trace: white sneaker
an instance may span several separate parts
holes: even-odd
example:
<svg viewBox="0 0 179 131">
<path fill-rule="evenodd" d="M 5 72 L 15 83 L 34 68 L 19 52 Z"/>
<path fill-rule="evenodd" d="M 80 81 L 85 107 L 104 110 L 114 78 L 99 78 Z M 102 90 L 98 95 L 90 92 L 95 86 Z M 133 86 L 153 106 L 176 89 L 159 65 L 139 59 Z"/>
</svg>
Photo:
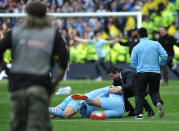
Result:
<svg viewBox="0 0 179 131">
<path fill-rule="evenodd" d="M 137 120 L 142 120 L 143 119 L 143 115 L 141 114 L 138 115 L 133 118 Z"/>
<path fill-rule="evenodd" d="M 158 114 L 160 118 L 164 116 L 164 111 L 161 103 L 159 102 L 157 102 L 157 104 Z"/>
</svg>

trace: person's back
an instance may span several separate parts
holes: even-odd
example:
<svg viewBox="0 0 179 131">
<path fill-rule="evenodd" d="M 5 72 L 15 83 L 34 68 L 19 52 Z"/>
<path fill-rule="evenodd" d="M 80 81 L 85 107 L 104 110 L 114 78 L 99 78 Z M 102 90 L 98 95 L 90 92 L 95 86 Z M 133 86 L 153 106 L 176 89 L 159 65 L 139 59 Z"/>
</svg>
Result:
<svg viewBox="0 0 179 131">
<path fill-rule="evenodd" d="M 166 63 L 167 59 L 167 54 L 163 47 L 157 42 L 153 41 L 152 41 L 147 38 L 148 36 L 147 30 L 144 28 L 140 28 L 138 31 L 139 36 L 140 40 L 139 44 L 133 49 L 131 57 L 131 65 L 137 72 L 135 86 L 134 85 L 135 91 L 135 97 L 136 105 L 135 114 L 137 119 L 143 119 L 142 112 L 142 108 L 144 103 L 144 99 L 145 93 L 147 86 L 148 83 L 149 87 L 149 93 L 151 97 L 153 103 L 158 109 L 159 117 L 163 117 L 164 116 L 164 112 L 162 106 L 163 102 L 160 97 L 159 91 L 160 81 L 161 76 L 160 75 L 160 66 L 162 66 Z M 160 62 L 159 60 L 159 55 L 161 58 Z"/>
<path fill-rule="evenodd" d="M 21 73 L 35 75 L 45 75 L 47 76 L 51 68 L 51 58 L 54 44 L 51 44 L 54 39 L 55 32 L 55 28 L 51 27 L 47 27 L 39 30 L 40 29 L 33 29 L 18 27 L 17 27 L 12 30 L 12 38 L 13 42 L 12 47 L 13 56 L 14 60 L 13 60 L 11 72 L 14 73 Z"/>
<path fill-rule="evenodd" d="M 139 72 L 155 72 L 160 73 L 159 57 L 160 55 L 163 59 L 163 56 L 166 55 L 162 53 L 159 48 L 160 48 L 161 45 L 158 42 L 150 40 L 147 38 L 142 38 L 138 45 L 135 48 L 135 50 L 138 50 L 137 58 L 138 62 L 138 64 L 136 68 L 136 71 Z"/>
</svg>

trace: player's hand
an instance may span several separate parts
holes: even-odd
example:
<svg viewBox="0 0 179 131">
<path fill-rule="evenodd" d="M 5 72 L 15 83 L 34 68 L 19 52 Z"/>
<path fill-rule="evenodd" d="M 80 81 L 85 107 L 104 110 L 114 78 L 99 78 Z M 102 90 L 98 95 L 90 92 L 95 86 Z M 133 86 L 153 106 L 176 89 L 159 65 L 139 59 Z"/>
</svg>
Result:
<svg viewBox="0 0 179 131">
<path fill-rule="evenodd" d="M 122 87 L 120 86 L 116 86 L 117 89 L 118 87 L 118 93 L 121 94 L 122 92 Z"/>
<path fill-rule="evenodd" d="M 112 84 L 111 88 L 115 88 L 114 84 L 113 86 Z"/>
<path fill-rule="evenodd" d="M 109 88 L 108 92 L 111 93 L 117 93 L 121 94 L 122 93 L 122 89 L 121 86 L 117 86 L 117 87 L 113 85 Z"/>
</svg>

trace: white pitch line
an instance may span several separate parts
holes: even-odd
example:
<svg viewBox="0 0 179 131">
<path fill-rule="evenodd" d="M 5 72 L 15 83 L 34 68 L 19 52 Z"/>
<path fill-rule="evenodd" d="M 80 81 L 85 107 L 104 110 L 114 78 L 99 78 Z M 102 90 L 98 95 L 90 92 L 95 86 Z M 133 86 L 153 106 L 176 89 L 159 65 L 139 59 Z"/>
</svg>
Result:
<svg viewBox="0 0 179 131">
<path fill-rule="evenodd" d="M 51 121 L 60 122 L 85 122 L 90 123 L 88 122 L 93 123 L 154 123 L 167 124 L 165 123 L 172 124 L 179 124 L 179 121 L 156 121 L 158 120 L 154 121 L 149 121 L 141 120 L 127 121 L 117 121 L 103 120 L 83 120 L 85 119 L 77 120 L 61 120 L 63 119 L 59 120 L 52 120 L 51 118 Z M 8 122 L 11 120 L 7 119 L 0 119 L 0 121 L 8 121 Z"/>
<path fill-rule="evenodd" d="M 170 121 L 148 121 L 142 120 L 128 121 L 114 121 L 100 120 L 53 120 L 51 121 L 64 122 L 86 122 L 90 123 L 88 122 L 95 123 L 99 122 L 102 123 L 158 123 L 167 124 L 165 123 L 172 124 L 179 124 L 179 121 L 172 121 L 174 122 Z"/>
</svg>

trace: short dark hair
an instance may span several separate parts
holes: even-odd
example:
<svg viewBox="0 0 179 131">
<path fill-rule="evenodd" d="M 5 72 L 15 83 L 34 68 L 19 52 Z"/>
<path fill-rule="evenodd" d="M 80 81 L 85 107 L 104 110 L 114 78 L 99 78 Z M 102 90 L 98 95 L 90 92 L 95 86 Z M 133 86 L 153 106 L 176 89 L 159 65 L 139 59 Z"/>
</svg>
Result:
<svg viewBox="0 0 179 131">
<path fill-rule="evenodd" d="M 132 31 L 137 31 L 138 29 L 139 28 L 135 27 L 130 30 Z"/>
<path fill-rule="evenodd" d="M 139 28 L 138 33 L 139 37 L 141 38 L 148 37 L 148 34 L 146 28 L 142 27 L 143 28 Z"/>
<path fill-rule="evenodd" d="M 120 68 L 119 70 L 118 68 L 114 66 L 110 66 L 107 70 L 107 74 L 113 73 L 111 74 L 116 74 L 116 72 L 120 72 Z"/>
</svg>

